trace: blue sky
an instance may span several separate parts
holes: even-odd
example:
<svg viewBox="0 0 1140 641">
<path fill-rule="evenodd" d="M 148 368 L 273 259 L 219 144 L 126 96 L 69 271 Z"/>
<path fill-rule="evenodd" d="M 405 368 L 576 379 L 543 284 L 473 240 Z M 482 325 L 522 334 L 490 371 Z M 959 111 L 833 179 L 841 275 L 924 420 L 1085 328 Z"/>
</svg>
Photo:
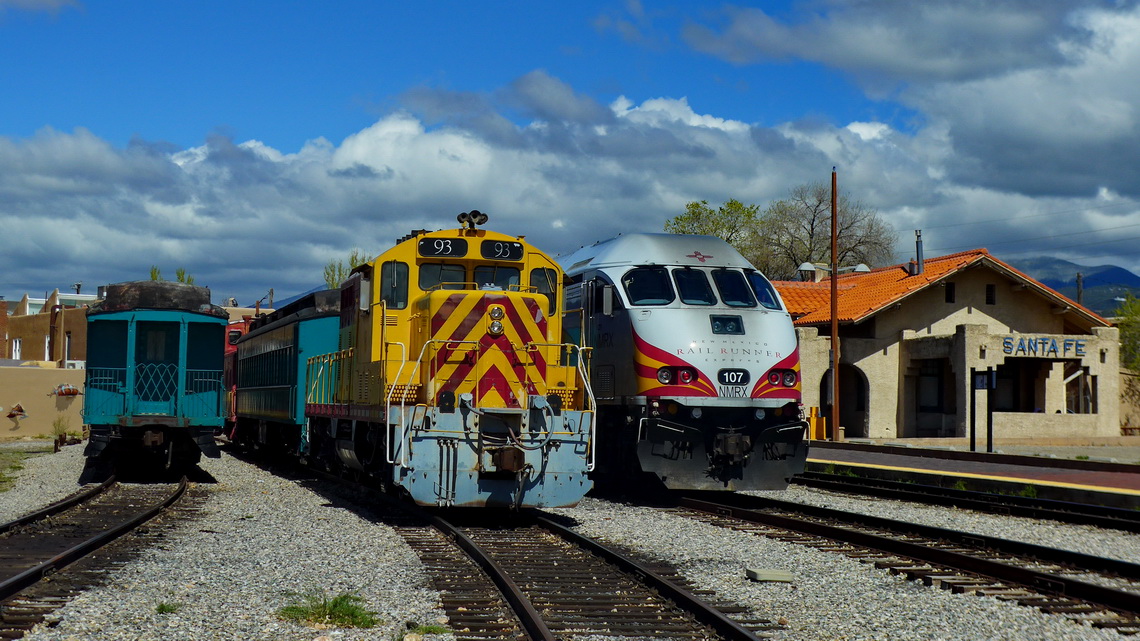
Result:
<svg viewBox="0 0 1140 641">
<path fill-rule="evenodd" d="M 584 1 L 553 8 L 547 3 L 214 2 L 128 3 L 74 0 L 0 0 L 0 227 L 8 238 L 0 258 L 0 293 L 10 299 L 84 281 L 87 286 L 147 277 L 152 264 L 168 275 L 183 266 L 216 295 L 251 302 L 273 287 L 279 298 L 319 284 L 322 266 L 358 247 L 375 255 L 413 227 L 450 227 L 458 211 L 488 210 L 493 229 L 526 235 L 554 254 L 624 231 L 659 231 L 693 199 L 718 204 L 730 198 L 766 206 L 802 183 L 829 180 L 832 165 L 838 168 L 841 189 L 879 212 L 899 233 L 898 262 L 913 256 L 913 230 L 921 227 L 928 255 L 984 246 L 1002 258 L 1047 254 L 1090 265 L 1110 263 L 1139 271 L 1140 173 L 1140 10 L 1135 2 L 1012 0 L 1006 2 L 823 0 L 754 3 Z"/>
</svg>

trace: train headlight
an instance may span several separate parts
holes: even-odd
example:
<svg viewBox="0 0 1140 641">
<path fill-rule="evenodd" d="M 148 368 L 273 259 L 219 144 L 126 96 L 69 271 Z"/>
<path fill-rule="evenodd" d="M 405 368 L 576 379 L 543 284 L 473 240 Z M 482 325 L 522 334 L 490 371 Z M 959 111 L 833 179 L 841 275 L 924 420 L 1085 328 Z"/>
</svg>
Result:
<svg viewBox="0 0 1140 641">
<path fill-rule="evenodd" d="M 504 309 L 498 306 L 492 306 L 489 312 L 489 315 L 492 320 L 500 320 L 504 318 L 505 314 Z"/>
<path fill-rule="evenodd" d="M 504 327 L 502 322 L 498 320 L 495 320 L 490 323 L 489 329 L 490 333 L 497 336 L 503 334 Z"/>
<path fill-rule="evenodd" d="M 754 415 L 757 420 L 762 420 L 766 417 L 766 412 L 763 408 L 759 408 L 755 410 Z"/>
<path fill-rule="evenodd" d="M 694 371 L 686 368 L 681 368 L 678 373 L 678 379 L 681 384 L 690 384 L 695 380 L 696 376 Z"/>
<path fill-rule="evenodd" d="M 673 381 L 673 372 L 668 368 L 662 368 L 658 369 L 657 374 L 657 380 L 661 383 L 667 385 L 671 384 Z"/>
<path fill-rule="evenodd" d="M 793 387 L 796 383 L 797 376 L 795 372 L 791 370 L 786 370 L 783 375 L 783 385 L 789 387 Z"/>
<path fill-rule="evenodd" d="M 781 379 L 781 375 L 779 371 L 774 370 L 769 372 L 767 377 L 769 384 L 776 385 L 780 384 Z"/>
<path fill-rule="evenodd" d="M 703 411 L 701 408 L 697 407 L 691 409 L 691 415 L 693 419 L 699 419 L 702 417 Z"/>
</svg>

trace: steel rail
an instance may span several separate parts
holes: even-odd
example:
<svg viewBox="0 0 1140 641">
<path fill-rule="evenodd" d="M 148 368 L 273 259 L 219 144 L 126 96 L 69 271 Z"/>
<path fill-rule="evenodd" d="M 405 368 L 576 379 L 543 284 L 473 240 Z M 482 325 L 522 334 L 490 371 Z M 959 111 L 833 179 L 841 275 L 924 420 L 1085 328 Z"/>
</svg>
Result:
<svg viewBox="0 0 1140 641">
<path fill-rule="evenodd" d="M 795 483 L 819 489 L 848 492 L 941 505 L 946 505 L 992 513 L 1054 520 L 1067 523 L 1083 524 L 1132 532 L 1140 532 L 1140 512 L 1123 508 L 1017 496 L 999 495 L 990 493 L 876 479 L 867 479 L 814 472 L 807 472 L 793 479 Z"/>
<path fill-rule="evenodd" d="M 106 491 L 116 482 L 116 478 L 112 475 L 100 485 L 90 488 L 51 504 L 41 509 L 4 524 L 0 525 L 0 535 L 18 527 L 47 518 L 88 500 Z"/>
<path fill-rule="evenodd" d="M 750 522 L 762 524 L 862 546 L 895 555 L 899 555 L 923 562 L 966 571 L 1000 581 L 1029 587 L 1038 592 L 1081 599 L 1107 608 L 1132 614 L 1140 614 L 1140 594 L 1115 590 L 1060 576 L 979 558 L 953 551 L 938 549 L 865 532 L 782 516 L 767 514 L 751 509 L 737 507 L 689 498 L 680 498 L 679 505 L 712 514 L 729 516 Z"/>
<path fill-rule="evenodd" d="M 737 496 L 730 500 L 726 495 L 727 502 L 744 498 L 752 505 L 736 505 L 745 509 L 760 509 L 771 508 L 785 510 L 822 518 L 834 519 L 897 532 L 903 532 L 975 547 L 982 547 L 1007 554 L 1030 557 L 1039 560 L 1074 566 L 1080 569 L 1110 573 L 1129 579 L 1140 581 L 1140 564 L 1055 548 L 979 534 L 971 533 L 817 506 L 760 497 Z"/>
<path fill-rule="evenodd" d="M 452 524 L 436 515 L 429 515 L 428 520 L 446 536 L 453 539 L 460 548 L 477 564 L 482 568 L 496 585 L 518 617 L 523 628 L 531 637 L 532 641 L 555 641 L 556 637 L 545 624 L 541 615 L 518 586 L 498 563 L 490 557 L 469 537 Z"/>
<path fill-rule="evenodd" d="M 112 541 L 149 520 L 179 499 L 185 492 L 188 486 L 187 478 L 183 477 L 177 489 L 166 499 L 129 519 L 35 566 L 0 583 L 0 601 L 5 600 L 39 581 L 49 574 L 77 560 Z"/>
<path fill-rule="evenodd" d="M 760 638 L 691 593 L 635 561 L 545 517 L 535 517 L 538 524 L 569 542 L 583 548 L 615 565 L 623 571 L 633 575 L 666 598 L 672 601 L 694 616 L 697 621 L 710 627 L 729 641 L 756 641 Z"/>
</svg>

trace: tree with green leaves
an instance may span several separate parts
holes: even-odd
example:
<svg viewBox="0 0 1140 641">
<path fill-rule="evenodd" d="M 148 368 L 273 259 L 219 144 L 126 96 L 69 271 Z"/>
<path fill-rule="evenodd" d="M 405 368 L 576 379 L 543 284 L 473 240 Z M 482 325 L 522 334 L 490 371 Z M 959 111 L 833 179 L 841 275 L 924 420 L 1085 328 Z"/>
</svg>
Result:
<svg viewBox="0 0 1140 641">
<path fill-rule="evenodd" d="M 820 182 L 793 187 L 788 198 L 771 203 L 761 214 L 759 205 L 746 205 L 732 199 L 714 211 L 705 201 L 687 203 L 685 212 L 665 222 L 665 232 L 714 235 L 726 240 L 763 273 L 774 279 L 796 278 L 798 266 L 805 262 L 830 264 L 831 212 L 830 187 Z M 872 267 L 888 263 L 892 256 L 897 234 L 874 210 L 840 192 L 837 199 L 839 265 L 846 266 L 862 263 Z"/>
<path fill-rule="evenodd" d="M 758 233 L 766 250 L 762 261 L 755 265 L 771 278 L 790 279 L 796 276 L 798 266 L 805 262 L 830 264 L 831 260 L 831 187 L 821 182 L 801 185 L 792 189 L 788 198 L 777 201 L 768 206 L 761 217 Z M 878 215 L 877 211 L 858 201 L 854 201 L 841 191 L 837 196 L 837 233 L 838 265 L 850 266 L 860 263 L 873 267 L 888 263 L 892 257 L 898 233 Z"/>
<path fill-rule="evenodd" d="M 325 283 L 329 289 L 337 288 L 350 274 L 354 268 L 367 262 L 369 258 L 362 250 L 354 248 L 349 255 L 347 262 L 340 260 L 334 260 L 325 265 L 323 275 Z"/>
<path fill-rule="evenodd" d="M 1114 314 L 1119 332 L 1120 350 L 1120 366 L 1140 372 L 1140 299 L 1129 292 Z"/>
<path fill-rule="evenodd" d="M 1131 373 L 1126 375 L 1122 371 L 1121 382 L 1121 394 L 1123 399 L 1133 406 L 1140 405 L 1140 299 L 1129 293 L 1114 313 L 1115 321 L 1119 334 L 1120 354 L 1119 358 L 1121 368 Z"/>
</svg>

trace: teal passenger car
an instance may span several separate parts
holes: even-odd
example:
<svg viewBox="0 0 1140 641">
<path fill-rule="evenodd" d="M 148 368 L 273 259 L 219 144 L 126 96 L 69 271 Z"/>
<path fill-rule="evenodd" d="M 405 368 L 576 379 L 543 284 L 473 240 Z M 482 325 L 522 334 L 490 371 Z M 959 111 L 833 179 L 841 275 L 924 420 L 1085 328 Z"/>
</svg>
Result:
<svg viewBox="0 0 1140 641">
<path fill-rule="evenodd" d="M 84 454 L 89 458 L 112 462 L 118 467 L 185 469 L 197 463 L 203 453 L 212 458 L 220 456 L 213 434 L 223 425 L 225 397 L 222 380 L 225 332 L 228 316 L 225 310 L 210 303 L 210 291 L 204 287 L 165 281 L 139 281 L 108 285 L 105 296 L 87 311 L 88 351 L 83 415 L 90 430 L 90 440 Z"/>
</svg>

